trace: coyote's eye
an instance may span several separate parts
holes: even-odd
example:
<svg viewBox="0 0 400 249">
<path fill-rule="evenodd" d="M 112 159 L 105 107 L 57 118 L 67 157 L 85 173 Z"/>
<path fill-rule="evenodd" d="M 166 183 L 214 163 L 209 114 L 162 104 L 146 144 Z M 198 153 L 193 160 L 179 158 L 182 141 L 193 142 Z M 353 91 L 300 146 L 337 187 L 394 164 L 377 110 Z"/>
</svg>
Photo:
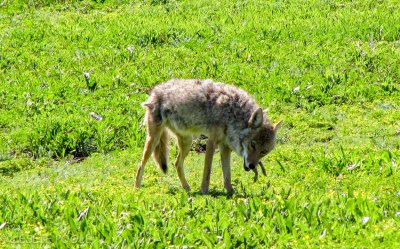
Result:
<svg viewBox="0 0 400 249">
<path fill-rule="evenodd" d="M 252 141 L 251 144 L 250 144 L 252 149 L 255 150 L 256 150 L 256 145 L 254 141 Z"/>
<path fill-rule="evenodd" d="M 260 154 L 265 155 L 269 153 L 269 151 L 268 150 L 264 150 L 260 152 L 262 153 Z"/>
</svg>

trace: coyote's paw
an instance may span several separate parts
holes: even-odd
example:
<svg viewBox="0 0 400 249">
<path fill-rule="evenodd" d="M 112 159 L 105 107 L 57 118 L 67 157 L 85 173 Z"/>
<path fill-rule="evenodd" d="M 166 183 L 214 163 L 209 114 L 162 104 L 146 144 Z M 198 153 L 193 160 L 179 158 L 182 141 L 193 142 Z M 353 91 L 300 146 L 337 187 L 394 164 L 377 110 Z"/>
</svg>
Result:
<svg viewBox="0 0 400 249">
<path fill-rule="evenodd" d="M 205 195 L 209 194 L 209 190 L 204 188 L 203 190 L 203 187 L 200 191 L 202 195 L 203 194 Z"/>
</svg>

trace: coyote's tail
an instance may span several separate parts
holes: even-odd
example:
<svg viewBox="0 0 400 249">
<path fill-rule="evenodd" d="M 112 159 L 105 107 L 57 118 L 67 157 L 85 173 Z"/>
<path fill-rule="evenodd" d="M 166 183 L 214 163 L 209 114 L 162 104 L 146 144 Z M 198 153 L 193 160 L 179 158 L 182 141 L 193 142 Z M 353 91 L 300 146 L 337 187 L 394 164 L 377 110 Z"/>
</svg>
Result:
<svg viewBox="0 0 400 249">
<path fill-rule="evenodd" d="M 167 172 L 168 166 L 168 133 L 166 129 L 164 128 L 161 134 L 160 140 L 153 153 L 154 158 L 157 163 L 162 171 L 165 173 Z"/>
</svg>

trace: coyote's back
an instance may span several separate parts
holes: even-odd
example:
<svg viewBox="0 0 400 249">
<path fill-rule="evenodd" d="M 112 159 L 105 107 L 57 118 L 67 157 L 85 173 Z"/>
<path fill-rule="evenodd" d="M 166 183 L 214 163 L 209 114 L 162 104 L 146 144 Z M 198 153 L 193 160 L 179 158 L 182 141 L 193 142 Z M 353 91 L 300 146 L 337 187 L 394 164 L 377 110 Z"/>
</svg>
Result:
<svg viewBox="0 0 400 249">
<path fill-rule="evenodd" d="M 252 98 L 244 91 L 229 85 L 220 83 L 215 83 L 210 80 L 183 80 L 171 80 L 163 84 L 157 86 L 152 90 L 149 99 L 143 104 L 152 108 L 156 117 L 156 123 L 163 123 L 175 133 L 184 134 L 200 134 L 208 135 L 211 126 L 223 126 L 234 125 L 235 128 L 242 129 L 247 126 L 247 121 L 250 117 L 253 111 L 258 107 Z"/>
</svg>

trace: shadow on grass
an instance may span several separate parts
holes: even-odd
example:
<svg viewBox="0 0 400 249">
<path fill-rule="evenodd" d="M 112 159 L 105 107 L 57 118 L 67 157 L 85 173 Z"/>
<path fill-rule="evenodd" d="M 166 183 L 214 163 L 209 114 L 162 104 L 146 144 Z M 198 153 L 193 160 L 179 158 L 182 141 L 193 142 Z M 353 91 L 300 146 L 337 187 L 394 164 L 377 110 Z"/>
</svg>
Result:
<svg viewBox="0 0 400 249">
<path fill-rule="evenodd" d="M 226 199 L 234 199 L 239 198 L 237 199 L 253 197 L 254 196 L 245 192 L 240 192 L 228 193 L 225 189 L 221 189 L 213 188 L 214 189 L 210 189 L 208 194 L 204 194 L 199 191 L 192 191 L 188 193 L 187 192 L 188 197 L 198 197 L 202 196 L 207 197 L 207 196 L 217 198 L 222 197 L 226 197 Z M 174 195 L 178 195 L 185 191 L 182 188 L 178 187 L 169 187 L 167 193 L 168 194 Z"/>
</svg>

